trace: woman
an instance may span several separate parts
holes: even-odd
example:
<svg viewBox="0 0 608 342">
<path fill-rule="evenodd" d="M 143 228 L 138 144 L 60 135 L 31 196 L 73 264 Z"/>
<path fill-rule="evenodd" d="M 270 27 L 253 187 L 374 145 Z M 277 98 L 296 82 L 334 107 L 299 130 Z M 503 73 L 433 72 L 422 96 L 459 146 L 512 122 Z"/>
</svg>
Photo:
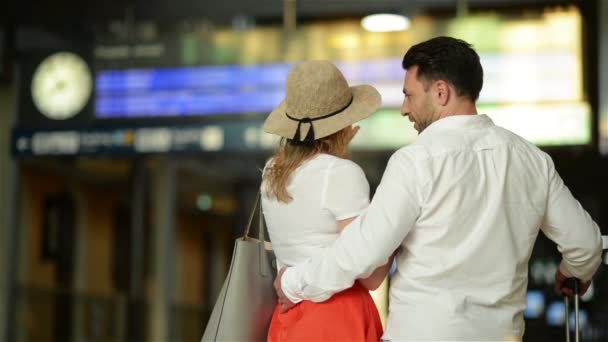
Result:
<svg viewBox="0 0 608 342">
<path fill-rule="evenodd" d="M 352 128 L 352 124 L 371 115 L 379 107 L 381 99 L 379 94 L 373 87 L 366 85 L 349 87 L 342 74 L 332 63 L 325 61 L 313 61 L 296 65 L 289 73 L 286 86 L 286 99 L 268 117 L 264 126 L 264 131 L 283 137 L 278 150 L 265 167 L 262 186 L 262 207 L 279 267 L 294 265 L 321 251 L 335 240 L 340 232 L 369 205 L 369 186 L 362 170 L 358 165 L 348 159 L 348 145 L 357 132 L 359 127 Z M 285 313 L 280 313 L 279 306 L 275 309 L 268 335 L 268 341 L 379 341 L 382 334 L 382 326 L 376 307 L 368 291 L 377 288 L 386 276 L 390 263 L 386 263 L 367 278 L 358 280 L 353 287 L 337 294 L 323 304 L 304 301 Z"/>
</svg>

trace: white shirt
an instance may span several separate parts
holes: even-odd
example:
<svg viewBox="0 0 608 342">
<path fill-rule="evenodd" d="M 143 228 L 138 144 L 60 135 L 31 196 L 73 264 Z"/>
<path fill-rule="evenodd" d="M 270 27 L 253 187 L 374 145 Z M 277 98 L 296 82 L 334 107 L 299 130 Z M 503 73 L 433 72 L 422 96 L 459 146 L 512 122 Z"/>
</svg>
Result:
<svg viewBox="0 0 608 342">
<path fill-rule="evenodd" d="M 390 159 L 380 184 L 367 211 L 344 230 L 333 245 L 309 260 L 288 269 L 282 279 L 282 288 L 289 299 L 295 302 L 305 299 L 322 302 L 336 292 L 350 286 L 356 278 L 383 264 L 396 249 L 402 246 L 396 258 L 397 271 L 391 280 L 390 311 L 384 338 L 390 340 L 500 340 L 521 338 L 524 331 L 523 311 L 526 305 L 528 262 L 539 228 L 556 243 L 563 257 L 560 268 L 565 275 L 589 280 L 601 262 L 601 236 L 597 226 L 574 198 L 557 173 L 549 156 L 517 135 L 496 126 L 486 115 L 459 115 L 441 119 L 428 126 L 413 144 L 400 149 Z"/>
<path fill-rule="evenodd" d="M 303 163 L 291 176 L 287 189 L 293 200 L 287 203 L 277 201 L 273 196 L 268 197 L 266 181 L 262 183 L 262 207 L 268 230 L 279 266 L 291 266 L 300 263 L 321 252 L 333 243 L 338 236 L 337 221 L 359 215 L 369 204 L 369 185 L 362 169 L 354 162 L 326 154 L 319 154 Z"/>
</svg>

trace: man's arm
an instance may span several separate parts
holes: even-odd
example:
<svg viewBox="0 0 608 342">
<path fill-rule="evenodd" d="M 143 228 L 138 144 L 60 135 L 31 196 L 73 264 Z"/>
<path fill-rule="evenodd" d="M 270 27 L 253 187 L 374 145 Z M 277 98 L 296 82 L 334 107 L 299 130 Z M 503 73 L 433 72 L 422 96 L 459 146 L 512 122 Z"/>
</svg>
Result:
<svg viewBox="0 0 608 342">
<path fill-rule="evenodd" d="M 556 278 L 556 286 L 561 288 L 560 279 L 574 277 L 580 279 L 584 285 L 589 282 L 601 262 L 602 244 L 600 231 L 597 225 L 570 192 L 554 168 L 553 163 L 549 157 L 549 190 L 547 206 L 541 229 L 547 237 L 556 243 L 561 254 L 562 258 Z"/>
<path fill-rule="evenodd" d="M 304 300 L 311 300 L 317 302 L 326 300 L 334 294 L 351 286 L 357 278 L 367 277 L 378 267 L 385 264 L 413 226 L 420 212 L 420 181 L 416 175 L 415 165 L 405 152 L 397 152 L 390 158 L 381 182 L 367 211 L 351 223 L 342 233 L 334 243 L 321 254 L 286 270 L 280 279 L 282 291 L 287 299 L 294 303 Z"/>
<path fill-rule="evenodd" d="M 386 277 L 389 271 L 393 261 L 394 256 L 391 256 L 386 264 L 379 267 L 375 269 L 371 275 L 365 278 L 361 278 L 357 279 L 357 282 L 369 290 L 372 291 L 376 290 L 382 283 Z M 347 219 L 337 221 L 337 228 L 340 233 L 351 223 L 356 219 L 356 217 L 352 217 Z"/>
</svg>

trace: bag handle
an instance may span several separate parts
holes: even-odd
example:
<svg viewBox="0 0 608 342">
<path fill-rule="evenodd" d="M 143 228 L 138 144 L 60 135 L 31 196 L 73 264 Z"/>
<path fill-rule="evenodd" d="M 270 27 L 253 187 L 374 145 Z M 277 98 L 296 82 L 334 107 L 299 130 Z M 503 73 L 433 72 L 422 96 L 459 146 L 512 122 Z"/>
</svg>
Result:
<svg viewBox="0 0 608 342">
<path fill-rule="evenodd" d="M 260 258 L 259 271 L 262 276 L 267 276 L 271 275 L 270 265 L 267 252 L 265 248 L 265 241 L 267 229 L 264 218 L 262 210 L 261 201 L 261 191 L 257 194 L 255 202 L 250 215 L 245 233 L 242 239 L 245 240 L 249 237 L 249 234 L 253 223 L 253 219 L 255 215 L 257 209 L 259 213 L 259 221 L 258 232 L 259 248 Z"/>
<path fill-rule="evenodd" d="M 267 229 L 263 215 L 261 203 L 261 194 L 262 193 L 258 192 L 255 202 L 249 217 L 248 222 L 245 233 L 243 239 L 249 237 L 250 230 L 253 224 L 253 218 L 255 217 L 256 209 L 259 209 L 259 220 L 258 237 L 260 241 L 265 241 L 265 238 Z"/>
<path fill-rule="evenodd" d="M 259 191 L 256 197 L 255 202 L 250 214 L 248 221 L 248 222 L 245 233 L 243 237 L 243 241 L 244 240 L 248 237 L 249 237 L 249 233 L 252 225 L 256 210 L 258 208 L 260 200 L 261 195 Z M 261 212 L 261 205 L 260 207 L 260 214 Z"/>
<path fill-rule="evenodd" d="M 258 237 L 260 241 L 265 242 L 266 235 L 267 231 L 267 227 L 265 221 L 265 220 L 262 209 L 261 200 L 261 194 L 258 194 L 259 201 L 258 205 L 259 209 L 259 222 Z M 269 236 L 269 240 L 270 242 L 270 238 Z"/>
<path fill-rule="evenodd" d="M 261 194 L 262 193 L 258 192 L 255 202 L 249 217 L 247 227 L 243 239 L 249 237 L 250 230 L 253 224 L 253 219 L 255 216 L 256 209 L 259 209 L 259 220 L 258 235 L 258 239 L 263 242 L 265 240 L 267 229 L 264 218 L 262 210 L 261 201 Z"/>
</svg>

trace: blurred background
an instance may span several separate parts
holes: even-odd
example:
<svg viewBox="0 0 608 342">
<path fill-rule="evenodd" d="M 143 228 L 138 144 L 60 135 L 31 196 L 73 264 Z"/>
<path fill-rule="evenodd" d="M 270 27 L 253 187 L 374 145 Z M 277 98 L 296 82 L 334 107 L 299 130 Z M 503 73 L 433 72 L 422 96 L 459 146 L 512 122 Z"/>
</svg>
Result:
<svg viewBox="0 0 608 342">
<path fill-rule="evenodd" d="M 4 1 L 0 8 L 0 317 L 0 341 L 199 341 L 229 265 L 234 239 L 241 233 L 259 187 L 261 169 L 278 141 L 260 130 L 265 117 L 283 98 L 286 75 L 293 63 L 314 59 L 334 60 L 351 84 L 368 83 L 377 87 L 383 96 L 383 109 L 365 121 L 352 147 L 354 160 L 363 167 L 373 190 L 377 186 L 391 152 L 415 140 L 416 134 L 408 120 L 399 116 L 402 94 L 401 58 L 411 45 L 438 35 L 450 35 L 472 42 L 480 55 L 486 76 L 478 107 L 498 124 L 519 134 L 548 151 L 567 185 L 607 235 L 608 229 L 608 1 L 492 0 L 224 0 L 220 1 L 162 0 L 50 1 Z M 530 261 L 526 341 L 562 341 L 565 317 L 561 297 L 552 290 L 559 257 L 555 245 L 540 235 Z M 586 341 L 608 341 L 608 272 L 603 264 L 581 306 L 582 337 Z M 373 294 L 382 313 L 386 316 L 387 284 Z M 379 19 L 372 14 L 389 14 Z"/>
</svg>

